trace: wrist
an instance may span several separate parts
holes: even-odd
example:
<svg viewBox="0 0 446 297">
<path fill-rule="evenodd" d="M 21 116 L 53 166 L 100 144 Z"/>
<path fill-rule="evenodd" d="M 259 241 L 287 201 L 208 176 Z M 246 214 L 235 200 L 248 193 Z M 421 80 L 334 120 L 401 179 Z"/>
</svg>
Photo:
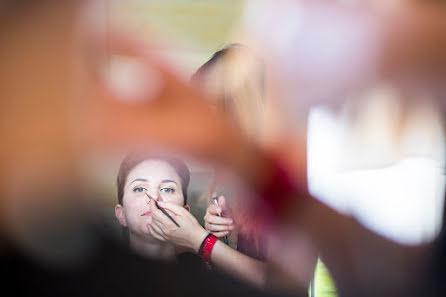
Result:
<svg viewBox="0 0 446 297">
<path fill-rule="evenodd" d="M 201 245 L 204 240 L 209 234 L 205 229 L 201 228 L 196 232 L 194 232 L 194 236 L 190 237 L 193 239 L 190 241 L 189 248 L 190 248 L 196 252 L 198 253 L 199 250 Z"/>
<path fill-rule="evenodd" d="M 204 262 L 208 264 L 210 268 L 211 261 L 211 257 L 213 249 L 218 240 L 216 236 L 211 233 L 209 233 L 204 239 L 198 251 L 198 255 L 202 257 Z"/>
</svg>

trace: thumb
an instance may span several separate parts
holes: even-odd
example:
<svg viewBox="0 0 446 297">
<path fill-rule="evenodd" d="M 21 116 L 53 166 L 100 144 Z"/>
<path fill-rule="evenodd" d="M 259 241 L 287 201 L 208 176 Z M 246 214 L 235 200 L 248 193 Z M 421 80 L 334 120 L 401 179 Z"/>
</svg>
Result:
<svg viewBox="0 0 446 297">
<path fill-rule="evenodd" d="M 232 211 L 231 210 L 227 202 L 225 197 L 222 194 L 220 197 L 219 195 L 218 201 L 219 207 L 220 207 L 222 211 L 222 215 L 227 214 L 228 214 Z"/>
<path fill-rule="evenodd" d="M 174 214 L 180 216 L 184 216 L 190 213 L 183 207 L 170 202 L 161 202 L 161 201 L 157 203 L 159 206 L 167 210 L 168 210 Z"/>
</svg>

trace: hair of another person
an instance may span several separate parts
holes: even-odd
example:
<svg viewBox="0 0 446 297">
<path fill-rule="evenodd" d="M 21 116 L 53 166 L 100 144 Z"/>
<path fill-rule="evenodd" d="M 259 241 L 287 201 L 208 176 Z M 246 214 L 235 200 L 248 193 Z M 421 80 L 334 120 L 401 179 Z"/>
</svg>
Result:
<svg viewBox="0 0 446 297">
<path fill-rule="evenodd" d="M 191 78 L 191 83 L 195 85 L 215 98 L 219 107 L 238 124 L 249 137 L 255 139 L 264 132 L 265 107 L 266 103 L 265 88 L 265 71 L 264 61 L 250 48 L 242 44 L 234 43 L 226 46 L 222 49 L 214 53 L 212 57 L 200 67 Z M 249 200 L 233 197 L 233 203 L 237 204 L 233 211 L 233 215 L 237 224 L 239 232 L 252 235 L 255 244 L 258 248 L 262 232 L 264 232 L 266 224 L 263 216 L 252 213 Z M 214 178 L 209 186 L 200 196 L 199 201 L 205 201 L 215 192 L 216 182 Z"/>
<path fill-rule="evenodd" d="M 226 46 L 222 49 L 214 53 L 212 57 L 200 67 L 191 78 L 191 82 L 206 92 L 207 90 L 218 100 L 217 105 L 223 109 L 249 136 L 254 136 L 260 134 L 264 115 L 265 94 L 264 64 L 262 59 L 251 49 L 241 44 L 235 43 Z"/>
<path fill-rule="evenodd" d="M 118 201 L 122 206 L 124 193 L 124 188 L 129 174 L 136 166 L 145 161 L 150 160 L 157 160 L 165 162 L 172 166 L 180 178 L 181 184 L 184 200 L 184 204 L 188 203 L 187 202 L 187 192 L 190 180 L 190 171 L 187 165 L 180 159 L 168 156 L 157 155 L 141 154 L 130 154 L 125 157 L 121 163 L 118 173 L 117 178 L 117 191 Z"/>
</svg>

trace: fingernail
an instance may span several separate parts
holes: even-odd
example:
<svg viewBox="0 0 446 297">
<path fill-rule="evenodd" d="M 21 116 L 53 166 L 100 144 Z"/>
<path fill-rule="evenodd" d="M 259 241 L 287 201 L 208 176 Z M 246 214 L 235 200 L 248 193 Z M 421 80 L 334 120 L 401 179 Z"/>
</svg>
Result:
<svg viewBox="0 0 446 297">
<path fill-rule="evenodd" d="M 224 233 L 225 235 L 229 234 L 229 231 L 225 231 Z"/>
<path fill-rule="evenodd" d="M 159 204 L 157 205 L 164 206 L 164 202 L 161 201 L 157 203 Z"/>
<path fill-rule="evenodd" d="M 233 230 L 234 228 L 234 226 L 232 225 L 228 227 L 230 228 L 228 229 Z"/>
<path fill-rule="evenodd" d="M 230 224 L 234 223 L 233 222 L 233 220 L 231 219 L 227 219 L 227 223 Z"/>
</svg>

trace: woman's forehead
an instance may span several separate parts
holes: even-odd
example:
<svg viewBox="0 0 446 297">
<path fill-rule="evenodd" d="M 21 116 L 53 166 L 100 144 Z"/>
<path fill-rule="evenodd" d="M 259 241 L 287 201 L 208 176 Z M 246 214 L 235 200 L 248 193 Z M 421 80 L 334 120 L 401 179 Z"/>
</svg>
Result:
<svg viewBox="0 0 446 297">
<path fill-rule="evenodd" d="M 145 179 L 151 182 L 159 182 L 163 180 L 172 180 L 180 184 L 180 178 L 175 169 L 167 162 L 162 160 L 152 159 L 150 160 L 146 160 L 142 162 L 133 168 L 129 173 L 127 179 L 127 183 L 131 183 L 134 179 Z"/>
</svg>

